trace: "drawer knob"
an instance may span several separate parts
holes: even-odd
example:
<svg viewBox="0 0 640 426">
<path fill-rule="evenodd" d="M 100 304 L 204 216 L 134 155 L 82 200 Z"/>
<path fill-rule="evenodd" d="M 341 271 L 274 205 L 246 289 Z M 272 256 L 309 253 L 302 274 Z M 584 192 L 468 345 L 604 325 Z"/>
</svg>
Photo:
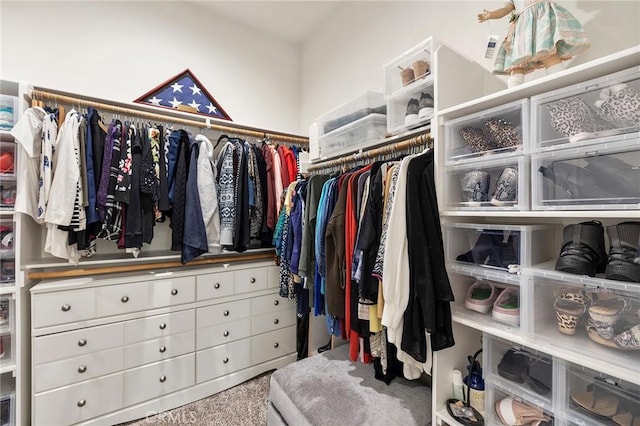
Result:
<svg viewBox="0 0 640 426">
<path fill-rule="evenodd" d="M 162 353 L 166 352 L 166 348 L 165 346 L 161 346 L 159 349 L 159 352 Z"/>
<path fill-rule="evenodd" d="M 162 375 L 164 376 L 160 376 L 159 381 L 162 383 L 164 383 L 166 380 L 167 379 L 166 376 Z"/>
<path fill-rule="evenodd" d="M 219 289 L 220 287 L 220 283 L 215 283 L 214 286 L 215 289 Z"/>
<path fill-rule="evenodd" d="M 224 316 L 228 316 L 229 315 L 229 311 L 227 310 L 226 309 L 223 313 Z"/>
<path fill-rule="evenodd" d="M 253 276 L 250 280 L 250 281 L 252 284 L 256 282 L 256 280 Z"/>
<path fill-rule="evenodd" d="M 277 324 L 279 323 L 279 319 L 277 318 L 275 319 L 274 319 L 273 323 L 276 324 Z"/>
<path fill-rule="evenodd" d="M 178 290 L 176 289 L 172 289 L 171 292 L 172 296 L 173 294 L 174 296 L 178 294 Z"/>
<path fill-rule="evenodd" d="M 279 347 L 279 343 L 277 342 L 275 343 L 274 343 L 273 347 L 276 348 L 277 348 Z"/>
<path fill-rule="evenodd" d="M 81 365 L 82 366 L 79 366 L 77 371 L 79 372 L 77 373 L 85 373 L 87 371 L 87 367 L 85 365 Z"/>
<path fill-rule="evenodd" d="M 87 343 L 86 339 L 80 339 L 78 342 L 78 346 L 84 347 Z"/>
<path fill-rule="evenodd" d="M 124 296 L 121 298 L 121 302 L 123 303 L 127 303 L 129 301 L 129 297 L 128 296 Z"/>
<path fill-rule="evenodd" d="M 223 364 L 224 362 L 225 364 L 229 362 L 229 358 L 225 357 L 223 360 Z"/>
<path fill-rule="evenodd" d="M 72 307 L 68 304 L 64 304 L 63 306 L 62 304 L 61 310 L 64 312 L 66 312 L 70 310 L 71 308 Z"/>
<path fill-rule="evenodd" d="M 159 326 L 160 329 L 162 330 L 166 329 L 167 326 L 166 323 L 161 323 Z"/>
<path fill-rule="evenodd" d="M 279 301 L 278 300 L 274 300 L 274 304 L 275 306 L 279 305 Z"/>
<path fill-rule="evenodd" d="M 82 399 L 78 401 L 77 404 L 78 407 L 84 407 L 86 404 L 86 400 L 84 399 Z"/>
<path fill-rule="evenodd" d="M 223 334 L 225 336 L 223 337 L 228 337 L 229 335 L 229 331 L 227 330 L 225 330 Z"/>
</svg>

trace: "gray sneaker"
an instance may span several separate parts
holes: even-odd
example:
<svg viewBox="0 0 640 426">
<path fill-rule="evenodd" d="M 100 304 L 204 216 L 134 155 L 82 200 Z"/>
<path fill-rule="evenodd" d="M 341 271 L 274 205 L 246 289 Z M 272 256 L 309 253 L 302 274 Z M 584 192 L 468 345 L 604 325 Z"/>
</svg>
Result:
<svg viewBox="0 0 640 426">
<path fill-rule="evenodd" d="M 461 186 L 463 201 L 466 206 L 480 206 L 482 202 L 488 201 L 488 193 L 490 182 L 490 177 L 487 172 L 480 170 L 473 170 L 466 173 L 461 180 Z"/>
<path fill-rule="evenodd" d="M 414 123 L 418 121 L 419 102 L 416 98 L 411 98 L 408 103 L 405 118 L 405 124 L 410 124 Z"/>
<path fill-rule="evenodd" d="M 517 169 L 510 167 L 506 167 L 502 172 L 496 182 L 496 186 L 491 200 L 491 204 L 497 206 L 502 206 L 516 203 L 515 202 L 517 197 L 517 186 L 518 174 Z"/>
<path fill-rule="evenodd" d="M 432 96 L 428 93 L 421 93 L 419 104 L 419 111 L 418 115 L 419 119 L 425 118 L 433 115 L 434 111 L 434 100 Z"/>
</svg>

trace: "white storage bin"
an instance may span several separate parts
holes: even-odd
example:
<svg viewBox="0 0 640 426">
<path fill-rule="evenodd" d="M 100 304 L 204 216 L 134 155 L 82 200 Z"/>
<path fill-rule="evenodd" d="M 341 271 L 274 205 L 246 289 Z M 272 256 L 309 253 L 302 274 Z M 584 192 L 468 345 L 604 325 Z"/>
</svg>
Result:
<svg viewBox="0 0 640 426">
<path fill-rule="evenodd" d="M 6 390 L 3 386 L 2 393 L 0 396 L 0 426 L 11 426 L 15 425 L 15 392 L 6 392 Z"/>
<path fill-rule="evenodd" d="M 0 142 L 0 178 L 3 182 L 6 180 L 15 180 L 16 174 L 16 145 L 11 142 Z"/>
<path fill-rule="evenodd" d="M 566 384 L 566 391 L 559 396 L 558 405 L 563 416 L 577 424 L 587 426 L 598 426 L 606 422 L 606 424 L 629 425 L 637 424 L 640 413 L 640 386 L 629 382 L 623 378 L 607 376 L 599 372 L 566 361 L 562 366 L 562 374 Z M 594 407 L 592 397 L 598 402 Z"/>
<path fill-rule="evenodd" d="M 445 122 L 445 133 L 446 137 L 445 150 L 445 164 L 490 159 L 496 156 L 520 155 L 529 151 L 529 99 L 523 99 L 508 104 Z"/>
<path fill-rule="evenodd" d="M 319 142 L 320 156 L 323 158 L 335 156 L 366 147 L 379 142 L 385 137 L 386 129 L 386 116 L 381 114 L 369 114 L 369 115 L 329 133 L 319 137 Z"/>
<path fill-rule="evenodd" d="M 483 340 L 484 370 L 486 381 L 493 383 L 499 382 L 508 383 L 517 394 L 532 402 L 537 406 L 541 407 L 550 412 L 553 407 L 553 377 L 554 361 L 552 357 L 547 354 L 490 335 L 486 335 Z"/>
<path fill-rule="evenodd" d="M 433 78 L 429 77 L 418 85 L 413 85 L 387 99 L 387 132 L 392 135 L 400 134 L 408 130 L 424 126 L 429 124 L 434 114 L 434 97 Z M 410 102 L 418 104 L 417 111 L 411 111 L 412 113 L 408 115 L 408 106 Z"/>
<path fill-rule="evenodd" d="M 11 130 L 16 122 L 17 120 L 18 102 L 18 98 L 15 96 L 0 94 L 0 130 Z"/>
<path fill-rule="evenodd" d="M 500 271 L 474 266 L 451 263 L 447 263 L 447 270 L 455 300 L 452 304 L 452 312 L 458 317 L 464 318 L 476 324 L 517 333 L 521 331 L 522 300 L 520 296 L 520 286 L 521 276 Z M 509 293 L 499 298 L 504 290 L 509 290 Z M 515 308 L 512 303 L 517 300 Z M 498 308 L 494 308 L 497 300 Z"/>
<path fill-rule="evenodd" d="M 541 151 L 566 147 L 570 144 L 593 144 L 608 140 L 621 138 L 623 134 L 637 133 L 640 128 L 640 69 L 636 67 L 547 93 L 531 97 L 532 113 L 532 131 L 533 151 Z"/>
<path fill-rule="evenodd" d="M 319 117 L 316 121 L 318 125 L 318 132 L 319 136 L 328 135 L 371 114 L 377 114 L 386 115 L 386 106 L 383 93 L 373 92 L 365 92 L 364 94 L 346 103 L 335 108 Z"/>
<path fill-rule="evenodd" d="M 537 210 L 616 210 L 640 208 L 640 137 L 628 140 L 606 143 L 596 146 L 586 146 L 532 155 L 532 209 Z"/>
<path fill-rule="evenodd" d="M 526 269 L 525 274 L 527 284 L 523 286 L 529 294 L 524 296 L 530 301 L 532 308 L 525 327 L 533 340 L 541 339 L 569 351 L 604 360 L 611 364 L 633 370 L 640 375 L 640 347 L 632 350 L 625 337 L 640 327 L 640 318 L 637 313 L 640 303 L 640 286 L 635 284 L 558 272 L 553 269 L 553 261 L 538 268 Z"/>
<path fill-rule="evenodd" d="M 520 388 L 512 386 L 510 382 L 494 378 L 485 380 L 486 388 L 486 400 L 485 425 L 501 425 L 505 424 L 500 419 L 497 412 L 497 407 L 509 414 L 514 412 L 509 410 L 512 399 L 517 404 L 524 404 L 533 408 L 538 408 L 540 414 L 550 420 L 549 424 L 556 425 L 560 425 L 556 419 L 553 412 L 544 404 L 540 405 L 534 400 L 527 399 L 528 394 L 524 394 L 520 393 Z"/>
<path fill-rule="evenodd" d="M 521 155 L 516 157 L 498 158 L 494 161 L 476 162 L 449 166 L 445 167 L 444 195 L 444 203 L 449 210 L 529 210 L 529 181 L 530 177 L 529 168 L 529 160 L 527 156 Z"/>
<path fill-rule="evenodd" d="M 384 95 L 388 98 L 395 96 L 403 92 L 415 91 L 427 83 L 428 86 L 428 80 L 433 80 L 431 70 L 433 55 L 436 48 L 440 46 L 440 42 L 431 37 L 429 37 L 387 63 L 383 67 L 385 76 L 384 87 Z"/>
<path fill-rule="evenodd" d="M 11 298 L 3 295 L 0 299 L 0 334 L 8 334 L 12 333 L 15 329 L 14 308 L 14 302 Z"/>
<path fill-rule="evenodd" d="M 444 225 L 444 241 L 447 261 L 480 266 L 486 268 L 514 273 L 519 273 L 521 268 L 551 260 L 556 255 L 555 251 L 559 230 L 558 226 L 544 225 L 501 225 L 483 224 L 454 223 Z"/>
</svg>

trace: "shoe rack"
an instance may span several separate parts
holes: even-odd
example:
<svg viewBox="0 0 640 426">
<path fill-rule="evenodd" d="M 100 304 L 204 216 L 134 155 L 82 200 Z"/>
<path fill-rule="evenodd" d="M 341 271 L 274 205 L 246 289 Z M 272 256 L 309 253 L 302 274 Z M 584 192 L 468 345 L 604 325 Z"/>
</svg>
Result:
<svg viewBox="0 0 640 426">
<path fill-rule="evenodd" d="M 436 111 L 432 128 L 435 137 L 437 189 L 449 277 L 456 299 L 452 306 L 455 347 L 434 353 L 433 386 L 433 423 L 437 425 L 458 425 L 445 408 L 446 400 L 452 397 L 451 371 L 455 369 L 466 372 L 467 356 L 483 347 L 483 374 L 485 381 L 485 424 L 501 424 L 494 403 L 509 398 L 528 405 L 553 420 L 554 425 L 599 425 L 604 420 L 630 425 L 640 414 L 640 351 L 617 348 L 613 340 L 596 336 L 585 327 L 586 319 L 600 314 L 614 318 L 613 336 L 630 327 L 618 318 L 635 319 L 640 329 L 640 317 L 627 315 L 640 309 L 640 284 L 606 279 L 602 273 L 592 277 L 561 272 L 553 269 L 562 245 L 562 231 L 565 226 L 593 220 L 601 221 L 605 227 L 627 221 L 640 221 L 640 182 L 635 186 L 636 175 L 627 170 L 640 167 L 640 133 L 637 128 L 618 123 L 613 130 L 595 126 L 592 131 L 569 138 L 556 130 L 550 121 L 549 104 L 579 97 L 594 110 L 623 84 L 640 90 L 640 46 L 632 48 L 511 88 L 479 96 L 474 100 Z M 509 324 L 496 320 L 491 313 L 481 313 L 465 308 L 465 298 L 470 287 L 480 280 L 490 282 L 500 289 L 519 288 L 519 323 Z M 520 134 L 520 143 L 515 146 L 483 146 L 481 141 L 471 149 L 459 134 L 463 127 L 483 128 L 484 122 L 496 118 L 511 125 Z M 561 332 L 554 305 L 557 299 L 574 293 L 589 295 L 592 309 L 576 314 L 577 323 L 573 334 Z M 524 352 L 529 360 L 529 372 L 538 380 L 528 383 L 524 378 L 510 377 L 497 367 L 511 350 Z M 517 170 L 517 182 L 505 182 L 516 186 L 516 197 L 500 204 L 494 200 L 495 185 L 507 167 Z M 509 261 L 499 248 L 514 231 L 519 237 L 517 262 Z M 552 164 L 560 170 L 571 170 L 565 182 L 554 182 L 540 172 Z M 497 234 L 506 236 L 495 245 L 483 246 L 479 236 Z M 577 168 L 589 171 L 594 184 L 577 173 Z M 465 177 L 476 179 L 473 186 L 465 185 Z M 482 260 L 474 262 L 473 255 L 481 252 Z M 603 408 L 592 408 L 593 397 Z M 574 198 L 566 195 L 569 185 L 572 191 Z M 533 228 L 547 231 L 534 233 Z"/>
<path fill-rule="evenodd" d="M 18 183 L 18 165 L 23 163 L 22 152 L 11 134 L 11 129 L 27 106 L 23 96 L 24 88 L 20 83 L 0 80 L 0 100 L 2 111 L 0 123 L 0 292 L 0 425 L 13 425 L 28 424 L 28 415 L 27 411 L 30 389 L 28 346 L 29 342 L 28 335 L 18 330 L 30 330 L 29 320 L 28 291 L 25 287 L 25 277 L 21 269 L 20 240 L 16 237 L 24 223 L 25 217 L 14 210 L 16 187 Z"/>
</svg>

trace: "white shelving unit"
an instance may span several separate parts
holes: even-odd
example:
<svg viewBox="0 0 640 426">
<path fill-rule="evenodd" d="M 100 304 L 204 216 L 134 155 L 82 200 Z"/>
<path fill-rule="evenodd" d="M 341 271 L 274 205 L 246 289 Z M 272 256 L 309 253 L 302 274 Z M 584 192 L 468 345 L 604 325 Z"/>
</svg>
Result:
<svg viewBox="0 0 640 426">
<path fill-rule="evenodd" d="M 464 308 L 464 299 L 456 301 L 452 308 L 456 346 L 434 353 L 433 384 L 433 423 L 437 425 L 458 425 L 445 408 L 446 400 L 452 397 L 451 372 L 454 368 L 465 371 L 468 356 L 483 346 L 483 337 L 490 336 L 506 340 L 515 347 L 526 347 L 552 357 L 554 361 L 554 393 L 545 408 L 552 408 L 556 424 L 591 424 L 588 419 L 577 419 L 569 405 L 569 393 L 583 384 L 567 366 L 597 373 L 604 378 L 622 381 L 634 389 L 640 384 L 640 355 L 638 351 L 626 353 L 597 344 L 585 336 L 556 336 L 557 327 L 554 320 L 547 317 L 553 330 L 542 331 L 547 323 L 540 323 L 540 312 L 534 302 L 553 282 L 628 294 L 635 300 L 640 289 L 637 283 L 614 282 L 609 280 L 576 276 L 568 277 L 553 270 L 553 262 L 522 268 L 520 278 L 520 303 L 522 321 L 520 329 L 509 327 L 492 320 L 491 316 L 475 313 Z M 640 45 L 509 89 L 503 90 L 436 110 L 432 130 L 435 136 L 437 191 L 441 199 L 449 190 L 445 155 L 451 148 L 445 123 L 501 107 L 549 92 L 555 91 L 635 67 L 637 72 L 640 61 Z M 470 210 L 452 209 L 445 203 L 439 203 L 442 225 L 462 222 L 519 225 L 547 224 L 561 227 L 589 220 L 600 220 L 606 226 L 630 220 L 640 220 L 640 209 L 615 210 L 615 204 L 609 208 L 572 210 L 506 210 L 498 208 Z M 492 396 L 507 394 L 535 404 L 526 394 L 518 394 L 518 387 L 510 386 L 508 381 L 492 383 L 486 376 L 486 424 L 494 424 Z M 463 299 L 468 283 L 476 279 L 500 280 L 498 276 L 480 275 L 471 268 L 448 266 L 455 296 Z M 555 258 L 559 253 L 562 239 L 552 245 L 535 248 L 550 253 Z M 467 274 L 464 283 L 456 282 L 456 274 Z M 639 137 L 636 133 L 623 135 L 622 139 Z M 483 368 L 488 364 L 485 358 Z"/>
</svg>

